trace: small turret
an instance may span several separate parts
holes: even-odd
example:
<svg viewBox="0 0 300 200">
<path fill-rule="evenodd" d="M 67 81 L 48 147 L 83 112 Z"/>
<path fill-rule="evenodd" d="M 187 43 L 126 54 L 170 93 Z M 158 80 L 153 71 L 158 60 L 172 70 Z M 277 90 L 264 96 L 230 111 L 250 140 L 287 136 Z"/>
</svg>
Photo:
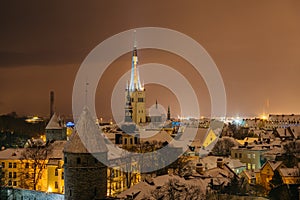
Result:
<svg viewBox="0 0 300 200">
<path fill-rule="evenodd" d="M 56 140 L 54 141 L 62 140 L 66 140 L 67 138 L 67 134 L 66 130 L 67 130 L 62 119 L 55 113 L 54 113 L 51 118 L 45 129 L 46 135 L 46 141 L 51 141 Z"/>
</svg>

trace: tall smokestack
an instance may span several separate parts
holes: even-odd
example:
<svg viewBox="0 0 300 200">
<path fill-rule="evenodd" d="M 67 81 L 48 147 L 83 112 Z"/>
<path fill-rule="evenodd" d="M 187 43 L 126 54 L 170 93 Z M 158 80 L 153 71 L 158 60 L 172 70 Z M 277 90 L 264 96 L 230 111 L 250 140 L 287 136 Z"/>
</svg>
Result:
<svg viewBox="0 0 300 200">
<path fill-rule="evenodd" d="M 50 118 L 53 116 L 54 112 L 54 91 L 50 91 Z"/>
</svg>

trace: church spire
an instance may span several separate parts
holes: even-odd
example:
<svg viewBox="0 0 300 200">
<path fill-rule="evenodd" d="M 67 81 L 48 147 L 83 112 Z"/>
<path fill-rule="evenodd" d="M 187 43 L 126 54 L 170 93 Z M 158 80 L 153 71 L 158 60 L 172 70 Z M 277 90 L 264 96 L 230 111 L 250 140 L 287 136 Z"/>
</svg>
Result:
<svg viewBox="0 0 300 200">
<path fill-rule="evenodd" d="M 129 85 L 128 85 L 126 90 L 127 90 L 126 102 L 125 109 L 125 122 L 132 122 L 132 109 L 131 98 L 130 94 Z"/>
<path fill-rule="evenodd" d="M 142 91 L 143 89 L 140 81 L 139 74 L 137 66 L 138 62 L 137 49 L 137 42 L 135 36 L 136 38 L 136 31 L 134 31 L 134 45 L 132 55 L 132 63 L 131 76 L 130 85 L 129 87 L 130 91 Z"/>
</svg>

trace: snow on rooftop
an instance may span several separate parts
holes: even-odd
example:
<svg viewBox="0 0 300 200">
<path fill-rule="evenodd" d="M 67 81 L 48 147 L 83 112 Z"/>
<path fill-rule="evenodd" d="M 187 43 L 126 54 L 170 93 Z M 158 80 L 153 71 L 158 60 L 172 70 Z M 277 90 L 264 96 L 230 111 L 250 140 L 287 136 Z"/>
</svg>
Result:
<svg viewBox="0 0 300 200">
<path fill-rule="evenodd" d="M 75 131 L 74 132 L 71 136 L 69 141 L 65 144 L 64 152 L 75 153 L 95 153 L 106 152 L 109 150 L 108 149 L 105 142 L 105 138 L 100 131 L 98 126 L 95 122 L 88 109 L 85 107 L 75 127 Z"/>
<path fill-rule="evenodd" d="M 57 115 L 58 114 L 54 113 L 46 127 L 46 130 L 49 129 L 47 130 L 52 129 L 61 129 L 63 128 L 63 124 L 61 120 Z"/>
</svg>

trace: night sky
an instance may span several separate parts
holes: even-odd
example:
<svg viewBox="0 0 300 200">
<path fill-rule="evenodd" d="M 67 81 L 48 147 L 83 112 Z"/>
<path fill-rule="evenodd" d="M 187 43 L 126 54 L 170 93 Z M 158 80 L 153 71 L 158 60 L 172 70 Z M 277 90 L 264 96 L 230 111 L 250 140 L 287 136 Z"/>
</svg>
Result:
<svg viewBox="0 0 300 200">
<path fill-rule="evenodd" d="M 71 117 L 72 93 L 73 85 L 77 71 L 84 59 L 94 47 L 107 38 L 120 32 L 130 29 L 149 26 L 170 28 L 181 32 L 191 37 L 200 43 L 212 57 L 218 67 L 223 78 L 227 95 L 227 111 L 229 116 L 250 116 L 259 115 L 263 113 L 300 113 L 300 55 L 300 2 L 296 0 L 246 0 L 242 1 L 232 0 L 183 1 L 179 0 L 165 1 L 158 0 L 146 1 L 126 1 L 122 0 L 114 1 L 106 0 L 98 1 L 1 1 L 0 9 L 0 115 L 14 111 L 21 115 L 34 115 L 49 116 L 49 90 L 55 90 L 55 111 L 63 115 Z M 210 115 L 210 101 L 208 91 L 201 77 L 193 75 L 193 68 L 183 59 L 170 53 L 156 50 L 139 50 L 139 63 L 160 62 L 168 65 L 176 69 L 187 77 L 192 83 L 201 83 L 194 87 L 199 99 L 202 115 Z M 122 56 L 113 63 L 107 71 L 105 77 L 100 81 L 101 85 L 97 91 L 96 103 L 98 115 L 110 120 L 110 97 L 113 86 L 120 76 L 131 67 L 130 53 Z M 154 104 L 156 99 L 164 106 L 170 105 L 175 117 L 178 113 L 178 103 L 171 92 L 156 85 L 147 85 L 147 106 Z"/>
</svg>

